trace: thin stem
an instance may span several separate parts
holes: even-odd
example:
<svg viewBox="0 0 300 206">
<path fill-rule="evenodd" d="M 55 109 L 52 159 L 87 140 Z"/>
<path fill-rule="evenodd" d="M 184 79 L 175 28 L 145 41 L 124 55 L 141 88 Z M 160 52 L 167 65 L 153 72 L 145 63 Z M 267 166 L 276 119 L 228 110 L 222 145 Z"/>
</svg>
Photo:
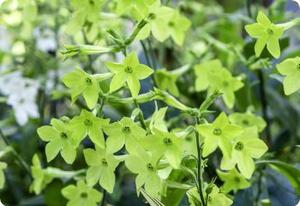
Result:
<svg viewBox="0 0 300 206">
<path fill-rule="evenodd" d="M 206 202 L 204 198 L 203 191 L 203 184 L 202 167 L 202 149 L 200 143 L 200 136 L 198 132 L 196 131 L 195 130 L 196 135 L 197 157 L 197 180 L 199 184 L 198 190 L 200 198 L 201 201 L 203 206 L 206 206 Z M 200 122 L 198 118 L 196 118 L 196 124 L 200 124 L 198 123 Z"/>
<path fill-rule="evenodd" d="M 147 129 L 147 127 L 145 121 L 144 116 L 141 109 L 140 108 L 140 107 L 136 100 L 135 99 L 133 100 L 136 107 L 140 110 L 139 115 L 139 120 L 142 126 L 146 131 Z"/>
<path fill-rule="evenodd" d="M 107 193 L 106 190 L 103 189 L 103 196 L 100 206 L 105 206 Z"/>
<path fill-rule="evenodd" d="M 11 147 L 9 141 L 0 128 L 0 136 L 3 140 L 6 145 L 9 146 L 10 146 L 13 154 L 19 162 L 20 163 L 23 168 L 24 166 L 25 171 L 29 174 L 30 178 L 32 178 L 31 173 L 30 167 L 29 166 L 26 162 L 16 151 L 13 147 Z"/>
<path fill-rule="evenodd" d="M 260 196 L 262 191 L 262 187 L 261 183 L 262 185 L 262 181 L 263 171 L 261 170 L 260 169 L 259 174 L 257 185 L 258 190 L 257 191 L 255 202 L 257 206 L 259 205 Z"/>
</svg>

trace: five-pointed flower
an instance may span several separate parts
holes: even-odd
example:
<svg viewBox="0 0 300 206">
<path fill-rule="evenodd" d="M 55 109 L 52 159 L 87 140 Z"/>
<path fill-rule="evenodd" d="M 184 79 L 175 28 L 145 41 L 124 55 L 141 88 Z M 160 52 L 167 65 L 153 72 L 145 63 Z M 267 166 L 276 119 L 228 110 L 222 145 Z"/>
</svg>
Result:
<svg viewBox="0 0 300 206">
<path fill-rule="evenodd" d="M 173 73 L 168 71 L 164 69 L 160 69 L 162 70 L 157 70 L 155 74 L 155 78 L 159 88 L 163 90 L 169 91 L 169 92 L 175 96 L 177 96 L 179 95 L 179 91 L 177 87 L 176 82 L 179 76 L 179 74 Z"/>
<path fill-rule="evenodd" d="M 151 5 L 157 2 L 156 0 L 120 0 L 118 1 L 117 2 L 117 13 L 122 14 L 126 13 L 130 13 L 134 18 L 139 19 L 147 15 L 149 8 Z"/>
<path fill-rule="evenodd" d="M 135 152 L 130 154 L 125 161 L 125 165 L 129 170 L 137 175 L 135 182 L 136 184 L 136 190 L 138 194 L 143 185 L 146 191 L 146 192 L 153 196 L 157 197 L 161 189 L 161 184 L 162 182 L 158 174 L 158 166 L 159 156 L 144 150 L 138 150 Z"/>
<path fill-rule="evenodd" d="M 96 146 L 96 150 L 90 149 L 85 149 L 84 151 L 84 155 L 86 162 L 89 166 L 86 178 L 88 185 L 92 186 L 99 182 L 99 183 L 104 189 L 110 193 L 112 193 L 114 188 L 115 182 L 115 176 L 114 172 L 120 161 L 117 157 L 113 155 L 114 151 L 109 148 L 103 149 L 99 147 Z"/>
<path fill-rule="evenodd" d="M 39 128 L 38 128 L 37 132 L 41 139 L 44 141 L 48 142 L 45 150 L 48 163 L 49 162 L 55 158 L 59 152 L 60 152 L 64 160 L 69 164 L 73 163 L 75 159 L 76 155 L 76 149 L 79 143 L 70 129 L 68 124 L 63 122 L 60 120 L 56 119 L 52 119 L 51 122 L 51 126 L 43 126 Z"/>
<path fill-rule="evenodd" d="M 244 129 L 244 132 L 234 139 L 233 143 L 233 147 L 232 151 L 231 158 L 227 159 L 228 158 L 224 156 L 221 163 L 221 169 L 225 170 L 229 170 L 233 168 L 236 164 L 241 174 L 248 179 L 251 178 L 252 175 L 255 169 L 255 165 L 253 159 L 253 158 L 257 159 L 261 157 L 268 149 L 267 145 L 262 140 L 258 138 L 258 132 L 256 127 L 250 127 Z"/>
<path fill-rule="evenodd" d="M 77 185 L 70 185 L 62 189 L 61 193 L 68 201 L 67 206 L 97 206 L 98 204 L 101 200 L 103 196 L 100 192 L 87 185 L 84 181 L 80 180 L 82 181 L 77 182 Z"/>
<path fill-rule="evenodd" d="M 110 92 L 113 92 L 121 88 L 124 84 L 126 81 L 133 97 L 136 97 L 139 93 L 141 86 L 139 80 L 145 79 L 153 73 L 153 70 L 147 66 L 139 63 L 139 60 L 136 53 L 132 51 L 125 59 L 123 63 L 118 63 L 110 62 L 106 64 L 109 69 L 114 73 L 114 75 L 110 84 Z"/>
<path fill-rule="evenodd" d="M 136 147 L 138 147 L 137 139 L 138 140 L 146 136 L 146 131 L 135 123 L 134 121 L 127 117 L 123 117 L 120 121 L 110 124 L 108 127 L 104 128 L 104 132 L 108 135 L 107 143 L 107 147 L 111 148 L 115 148 L 112 150 L 116 151 L 120 150 L 124 145 L 124 143 L 128 152 L 134 151 Z"/>
<path fill-rule="evenodd" d="M 234 113 L 229 116 L 229 119 L 232 124 L 235 124 L 245 128 L 248 127 L 256 126 L 259 132 L 262 132 L 266 126 L 266 123 L 262 117 L 258 116 L 255 115 L 249 112 L 245 113 Z"/>
<path fill-rule="evenodd" d="M 203 124 L 198 126 L 197 129 L 200 134 L 200 135 L 204 137 L 203 144 L 203 157 L 207 156 L 216 150 L 218 146 L 219 146 L 223 154 L 223 156 L 230 157 L 232 149 L 232 145 L 231 141 L 235 138 L 242 133 L 243 129 L 240 127 L 236 125 L 230 124 L 228 118 L 225 113 L 221 113 L 217 118 L 212 124 Z"/>
<path fill-rule="evenodd" d="M 234 169 L 227 172 L 222 172 L 224 171 L 217 170 L 217 173 L 220 178 L 224 183 L 221 189 L 222 189 L 222 192 L 227 193 L 233 190 L 235 191 L 240 189 L 244 189 L 250 186 L 251 185 L 250 182 L 247 181 L 244 176 L 242 176 L 234 167 Z"/>
<path fill-rule="evenodd" d="M 289 95 L 299 90 L 300 88 L 300 57 L 296 57 L 294 58 L 290 58 L 285 60 L 279 64 L 277 66 L 278 72 L 285 76 L 286 76 L 283 81 L 283 85 L 285 94 L 288 95 Z"/>
<path fill-rule="evenodd" d="M 88 135 L 92 141 L 92 142 L 98 146 L 103 148 L 105 147 L 105 143 L 104 139 L 103 130 L 104 127 L 108 126 L 109 122 L 109 119 L 104 119 L 96 117 L 93 113 L 85 110 L 82 110 L 80 115 L 73 118 L 70 122 L 70 128 L 74 130 L 76 130 L 76 137 L 80 143 L 87 135 Z"/>
<path fill-rule="evenodd" d="M 148 135 L 145 139 L 141 139 L 141 143 L 144 147 L 146 149 L 154 152 L 157 154 L 165 157 L 170 165 L 174 168 L 179 168 L 180 166 L 183 155 L 183 147 L 184 139 L 175 135 L 175 133 L 156 130 L 154 135 Z"/>
<path fill-rule="evenodd" d="M 281 54 L 279 42 L 280 37 L 283 35 L 284 31 L 284 27 L 277 25 L 273 24 L 263 12 L 259 11 L 257 18 L 257 23 L 246 25 L 245 28 L 249 35 L 257 40 L 255 44 L 255 53 L 258 58 L 266 45 L 268 50 L 271 54 L 273 57 L 278 58 Z"/>
<path fill-rule="evenodd" d="M 47 174 L 47 173 L 41 166 L 40 160 L 39 159 L 37 155 L 36 154 L 33 156 L 31 169 L 33 178 L 34 179 L 30 187 L 30 189 L 32 192 L 33 190 L 36 195 L 40 194 L 41 191 L 53 180 L 53 176 Z"/>
<path fill-rule="evenodd" d="M 77 100 L 78 96 L 82 94 L 87 104 L 87 105 L 90 109 L 94 108 L 98 100 L 100 89 L 99 82 L 91 75 L 85 72 L 82 69 L 78 68 L 77 69 L 70 73 L 66 75 L 63 79 L 64 84 L 71 90 L 71 97 L 73 102 Z"/>
</svg>

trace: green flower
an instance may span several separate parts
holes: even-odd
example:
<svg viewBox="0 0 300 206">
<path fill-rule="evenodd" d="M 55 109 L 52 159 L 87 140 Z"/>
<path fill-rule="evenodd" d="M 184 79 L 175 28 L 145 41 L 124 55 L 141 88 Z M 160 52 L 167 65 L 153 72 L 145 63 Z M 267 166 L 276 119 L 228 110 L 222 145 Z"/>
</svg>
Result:
<svg viewBox="0 0 300 206">
<path fill-rule="evenodd" d="M 84 25 L 85 21 L 92 22 L 96 22 L 99 20 L 100 14 L 99 10 L 100 11 L 103 4 L 103 0 L 90 0 L 86 1 L 78 0 L 72 0 L 71 2 L 74 9 L 75 10 L 69 22 L 67 23 L 65 31 L 69 34 L 75 34 L 81 30 Z"/>
<path fill-rule="evenodd" d="M 88 185 L 92 186 L 99 182 L 100 185 L 106 190 L 110 193 L 112 193 L 114 188 L 115 182 L 115 176 L 114 172 L 116 167 L 117 167 L 120 162 L 113 154 L 116 151 L 112 151 L 109 149 L 104 149 L 97 147 L 96 146 L 96 150 L 90 149 L 86 149 L 83 151 L 86 162 L 89 166 L 86 178 Z"/>
<path fill-rule="evenodd" d="M 176 82 L 179 76 L 179 74 L 173 73 L 164 69 L 159 69 L 161 70 L 157 70 L 155 74 L 155 78 L 159 88 L 163 90 L 169 91 L 169 92 L 175 96 L 177 96 L 179 95 L 179 91 L 177 87 Z"/>
<path fill-rule="evenodd" d="M 237 163 L 237 166 L 242 175 L 248 179 L 251 178 L 252 175 L 255 169 L 255 165 L 253 159 L 253 158 L 257 159 L 261 157 L 268 149 L 267 145 L 262 140 L 258 138 L 258 132 L 256 127 L 248 127 L 250 128 L 245 128 L 244 132 L 238 136 L 238 137 L 233 140 L 233 147 L 232 151 L 231 158 L 228 159 L 228 158 L 224 156 L 221 163 L 221 169 L 226 170 L 231 170 Z"/>
<path fill-rule="evenodd" d="M 279 73 L 285 76 L 283 83 L 285 95 L 289 95 L 299 90 L 300 88 L 300 57 L 296 57 L 294 58 L 290 58 L 285 60 L 276 66 L 279 72 Z"/>
<path fill-rule="evenodd" d="M 82 94 L 87 104 L 87 105 L 90 109 L 94 108 L 98 100 L 100 89 L 99 83 L 97 81 L 93 76 L 85 72 L 82 69 L 78 68 L 77 69 L 70 73 L 66 75 L 63 79 L 64 84 L 71 90 L 71 97 L 73 102 L 77 100 L 78 96 Z"/>
<path fill-rule="evenodd" d="M 159 155 L 163 155 L 167 160 L 172 167 L 178 169 L 180 166 L 183 155 L 183 147 L 184 139 L 175 135 L 173 132 L 168 132 L 157 130 L 156 130 L 154 135 L 149 135 L 145 138 L 141 140 L 141 144 L 145 147 L 145 149 L 152 151 Z"/>
<path fill-rule="evenodd" d="M 277 58 L 279 57 L 281 52 L 280 49 L 279 40 L 282 35 L 283 35 L 284 31 L 284 27 L 277 25 L 273 24 L 263 12 L 259 11 L 257 18 L 257 23 L 246 25 L 245 28 L 249 35 L 258 40 L 256 41 L 255 46 L 255 53 L 258 58 L 266 45 L 268 50 L 271 54 L 273 57 Z"/>
<path fill-rule="evenodd" d="M 100 147 L 104 148 L 105 144 L 103 132 L 103 128 L 109 125 L 109 119 L 104 119 L 96 117 L 93 113 L 85 110 L 82 110 L 80 116 L 77 116 L 73 118 L 70 122 L 70 127 L 74 132 L 76 129 L 76 135 L 78 138 L 79 142 L 83 140 L 87 135 L 89 136 L 93 143 Z"/>
<path fill-rule="evenodd" d="M 191 23 L 189 19 L 184 16 L 180 14 L 180 12 L 176 10 L 171 17 L 166 28 L 162 31 L 168 32 L 169 34 L 178 45 L 182 45 L 184 41 L 186 33 L 190 27 L 191 25 Z"/>
<path fill-rule="evenodd" d="M 141 86 L 139 80 L 145 79 L 153 73 L 153 70 L 147 66 L 139 63 L 139 60 L 136 53 L 132 51 L 126 58 L 123 63 L 115 63 L 111 62 L 107 63 L 107 67 L 115 74 L 112 79 L 110 86 L 110 92 L 113 92 L 119 89 L 123 86 L 126 81 L 133 97 L 136 97 L 139 93 Z"/>
<path fill-rule="evenodd" d="M 7 167 L 7 164 L 4 162 L 0 162 L 0 189 L 2 189 L 4 187 L 5 181 L 4 169 L 8 168 Z"/>
<path fill-rule="evenodd" d="M 108 127 L 104 128 L 104 132 L 108 135 L 107 143 L 107 147 L 112 148 L 112 150 L 117 151 L 121 149 L 125 144 L 127 151 L 131 152 L 132 151 L 137 147 L 137 140 L 142 138 L 146 136 L 146 131 L 135 123 L 134 121 L 127 117 L 123 117 L 120 121 L 110 124 Z"/>
<path fill-rule="evenodd" d="M 197 128 L 200 134 L 200 135 L 204 137 L 203 144 L 203 157 L 206 157 L 217 149 L 219 146 L 223 154 L 223 156 L 230 157 L 232 149 L 232 145 L 231 141 L 236 137 L 241 134 L 243 130 L 239 126 L 230 124 L 228 118 L 225 113 L 221 113 L 212 124 L 207 124 L 199 125 Z"/>
<path fill-rule="evenodd" d="M 35 191 L 33 192 L 37 195 L 40 194 L 43 189 L 52 181 L 54 177 L 48 174 L 41 166 L 40 160 L 39 159 L 37 155 L 36 154 L 33 156 L 31 169 L 33 178 L 34 179 L 30 187 L 30 191 Z"/>
<path fill-rule="evenodd" d="M 234 113 L 229 116 L 229 119 L 232 124 L 235 124 L 245 128 L 249 127 L 256 126 L 259 132 L 262 132 L 266 126 L 266 123 L 262 117 L 254 115 L 255 114 L 249 113 Z"/>
<path fill-rule="evenodd" d="M 151 118 L 149 126 L 152 133 L 155 133 L 156 130 L 165 131 L 163 132 L 168 132 L 168 129 L 165 120 L 164 120 L 168 107 L 163 107 L 153 113 L 152 118 Z"/>
<path fill-rule="evenodd" d="M 234 92 L 238 90 L 242 87 L 243 87 L 243 83 L 241 81 L 234 77 L 232 75 L 227 69 L 223 67 L 221 62 L 219 61 L 221 60 L 212 60 L 195 66 L 195 73 L 197 78 L 195 83 L 195 87 L 196 91 L 204 91 L 208 89 L 211 91 L 219 90 L 223 94 L 223 98 L 226 105 L 230 108 L 234 107 L 235 97 Z"/>
<path fill-rule="evenodd" d="M 148 11 L 147 16 L 141 18 L 147 18 L 147 20 L 148 24 L 145 25 L 140 32 L 137 37 L 137 39 L 143 39 L 147 38 L 151 32 L 155 38 L 159 41 L 162 42 L 166 40 L 169 36 L 170 35 L 167 31 L 166 33 L 166 28 L 168 27 L 168 23 L 171 19 L 175 10 L 169 7 L 164 6 L 160 6 L 160 4 L 155 4 L 150 7 L 149 7 Z"/>
<path fill-rule="evenodd" d="M 228 193 L 233 190 L 236 191 L 236 190 L 248 188 L 250 185 L 251 187 L 251 183 L 246 180 L 236 169 L 234 169 L 227 172 L 223 172 L 219 170 L 217 170 L 217 173 L 220 178 L 224 183 L 221 189 L 222 189 L 222 192 L 227 193 Z"/>
<path fill-rule="evenodd" d="M 207 206 L 228 206 L 232 205 L 233 201 L 229 198 L 223 193 L 220 190 L 216 185 L 210 185 L 210 186 L 209 190 L 208 187 L 204 193 L 205 197 L 208 190 L 209 192 L 207 200 Z M 187 194 L 189 202 L 191 206 L 197 206 L 202 205 L 200 201 L 199 195 L 198 191 L 196 187 L 193 188 L 187 191 Z"/>
<path fill-rule="evenodd" d="M 62 189 L 62 194 L 68 201 L 67 206 L 97 206 L 98 204 L 101 200 L 103 196 L 100 192 L 84 183 L 84 181 L 80 180 L 82 181 L 77 182 L 77 185 L 70 185 Z"/>
<path fill-rule="evenodd" d="M 147 15 L 150 6 L 157 2 L 157 0 L 118 0 L 117 3 L 117 13 L 120 14 L 130 13 L 134 18 L 139 19 Z"/>
<path fill-rule="evenodd" d="M 38 128 L 37 132 L 40 137 L 43 141 L 48 142 L 46 145 L 46 149 L 45 150 L 48 163 L 52 160 L 60 153 L 63 158 L 68 164 L 72 164 L 74 161 L 76 157 L 76 149 L 79 143 L 77 139 L 69 128 L 69 125 L 57 119 L 53 119 L 52 118 L 51 123 L 52 126 L 43 126 L 39 128 Z"/>
<path fill-rule="evenodd" d="M 156 197 L 159 196 L 160 190 L 161 190 L 162 182 L 158 174 L 158 166 L 159 156 L 149 152 L 147 152 L 144 150 L 138 150 L 137 152 L 133 153 L 130 154 L 125 161 L 125 164 L 128 169 L 132 172 L 136 174 L 137 174 L 137 176 L 135 180 L 136 186 L 136 190 L 139 194 L 140 189 L 141 189 L 143 185 L 147 193 L 151 195 Z"/>
</svg>

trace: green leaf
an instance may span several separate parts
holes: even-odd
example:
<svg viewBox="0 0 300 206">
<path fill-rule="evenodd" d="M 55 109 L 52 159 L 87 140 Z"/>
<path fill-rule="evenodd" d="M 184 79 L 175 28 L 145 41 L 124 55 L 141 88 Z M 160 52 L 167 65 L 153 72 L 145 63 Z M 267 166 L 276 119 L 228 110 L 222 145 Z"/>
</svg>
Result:
<svg viewBox="0 0 300 206">
<path fill-rule="evenodd" d="M 288 178 L 288 179 L 299 195 L 300 195 L 300 169 L 299 169 L 292 165 L 276 160 L 265 160 L 261 161 L 258 161 L 257 164 L 266 164 L 270 166 L 272 168 Z"/>
</svg>

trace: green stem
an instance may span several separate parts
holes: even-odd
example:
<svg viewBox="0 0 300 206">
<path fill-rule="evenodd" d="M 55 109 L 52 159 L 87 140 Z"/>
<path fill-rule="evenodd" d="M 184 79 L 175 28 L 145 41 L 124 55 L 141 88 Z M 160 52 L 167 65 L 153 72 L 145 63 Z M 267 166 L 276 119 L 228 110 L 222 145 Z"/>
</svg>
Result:
<svg viewBox="0 0 300 206">
<path fill-rule="evenodd" d="M 140 108 L 140 107 L 136 100 L 135 99 L 133 100 L 136 107 L 137 108 L 140 110 L 139 113 L 139 120 L 142 126 L 145 130 L 148 130 L 145 122 L 144 116 L 141 109 Z"/>
<path fill-rule="evenodd" d="M 205 100 L 201 105 L 199 109 L 200 115 L 202 115 L 214 102 L 220 95 L 222 95 L 222 93 L 221 93 L 217 90 L 216 90 L 212 93 L 214 94 L 212 94 L 207 98 Z"/>
<path fill-rule="evenodd" d="M 133 32 L 125 41 L 125 45 L 127 45 L 127 46 L 131 44 L 135 39 L 136 37 L 144 26 L 148 23 L 147 21 L 143 19 L 143 20 L 140 21 L 135 28 Z"/>
<path fill-rule="evenodd" d="M 200 136 L 198 132 L 196 131 L 195 130 L 196 135 L 197 157 L 197 179 L 199 186 L 198 185 L 198 190 L 200 198 L 201 201 L 203 206 L 206 206 L 206 202 L 204 198 L 203 191 L 203 184 L 202 167 L 202 149 L 200 143 Z M 196 120 L 196 124 L 198 125 L 200 121 L 197 117 Z"/>
<path fill-rule="evenodd" d="M 30 167 L 29 166 L 23 158 L 18 154 L 14 148 L 10 146 L 9 140 L 7 138 L 4 134 L 0 128 L 0 137 L 3 139 L 4 143 L 8 146 L 12 148 L 11 149 L 13 154 L 19 162 L 22 167 L 24 167 L 25 171 L 29 174 L 30 178 L 32 178 L 31 173 Z"/>
</svg>

